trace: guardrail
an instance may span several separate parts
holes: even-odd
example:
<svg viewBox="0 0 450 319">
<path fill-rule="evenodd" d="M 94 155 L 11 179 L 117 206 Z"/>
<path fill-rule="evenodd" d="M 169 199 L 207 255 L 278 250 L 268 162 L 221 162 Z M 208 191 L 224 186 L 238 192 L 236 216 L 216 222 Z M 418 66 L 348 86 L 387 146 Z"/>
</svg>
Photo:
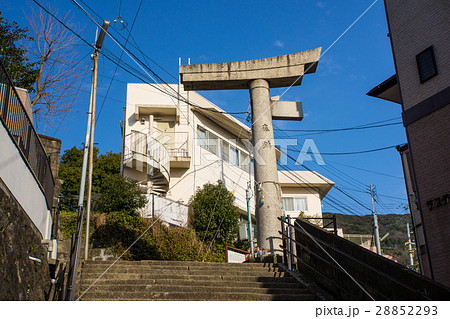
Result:
<svg viewBox="0 0 450 319">
<path fill-rule="evenodd" d="M 18 95 L 11 79 L 2 61 L 0 61 L 0 119 L 14 142 L 19 150 L 22 157 L 37 181 L 45 196 L 48 209 L 52 209 L 54 185 L 55 185 L 51 170 L 50 161 L 47 155 L 36 131 Z"/>
</svg>

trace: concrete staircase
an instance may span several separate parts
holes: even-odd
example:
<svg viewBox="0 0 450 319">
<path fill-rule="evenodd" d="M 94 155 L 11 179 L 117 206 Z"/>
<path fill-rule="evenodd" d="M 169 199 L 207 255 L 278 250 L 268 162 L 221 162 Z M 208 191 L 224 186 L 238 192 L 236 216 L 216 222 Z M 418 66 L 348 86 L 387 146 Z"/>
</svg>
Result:
<svg viewBox="0 0 450 319">
<path fill-rule="evenodd" d="M 81 283 L 79 294 L 81 300 L 173 300 L 177 301 L 200 300 L 242 301 L 297 300 L 319 300 L 317 295 L 272 263 L 246 263 L 242 264 L 170 261 L 120 261 L 113 265 L 101 278 L 97 280 L 113 262 L 111 261 L 86 261 L 83 266 L 81 276 Z"/>
</svg>

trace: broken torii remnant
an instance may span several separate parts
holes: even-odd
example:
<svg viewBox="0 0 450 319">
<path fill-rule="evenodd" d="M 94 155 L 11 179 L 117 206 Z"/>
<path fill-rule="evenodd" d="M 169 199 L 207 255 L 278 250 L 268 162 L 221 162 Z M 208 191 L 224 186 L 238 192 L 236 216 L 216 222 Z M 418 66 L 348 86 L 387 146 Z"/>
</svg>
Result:
<svg viewBox="0 0 450 319">
<path fill-rule="evenodd" d="M 181 65 L 179 70 L 181 82 L 185 91 L 243 89 L 249 89 L 251 98 L 252 122 L 252 141 L 254 149 L 256 192 L 256 201 L 257 241 L 259 247 L 265 247 L 270 254 L 276 254 L 281 243 L 279 235 L 280 223 L 277 219 L 281 214 L 281 194 L 278 179 L 277 162 L 275 149 L 272 119 L 283 120 L 301 120 L 303 116 L 301 102 L 283 102 L 269 96 L 269 88 L 296 86 L 300 85 L 304 74 L 315 73 L 320 56 L 321 48 L 276 57 L 254 60 L 237 62 L 206 64 Z"/>
</svg>

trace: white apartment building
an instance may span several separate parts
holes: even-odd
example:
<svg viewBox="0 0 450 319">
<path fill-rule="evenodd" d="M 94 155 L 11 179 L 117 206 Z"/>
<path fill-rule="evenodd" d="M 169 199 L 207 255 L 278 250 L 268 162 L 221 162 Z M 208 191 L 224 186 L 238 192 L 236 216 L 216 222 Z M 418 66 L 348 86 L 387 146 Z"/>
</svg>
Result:
<svg viewBox="0 0 450 319">
<path fill-rule="evenodd" d="M 129 83 L 127 87 L 127 104 L 122 125 L 124 154 L 122 167 L 124 176 L 137 180 L 143 192 L 149 194 L 153 193 L 180 203 L 188 204 L 195 191 L 207 182 L 215 183 L 220 179 L 229 191 L 234 192 L 235 202 L 242 216 L 242 225 L 246 225 L 247 213 L 246 190 L 249 185 L 254 186 L 252 146 L 249 140 L 250 128 L 233 117 L 196 92 L 185 92 L 180 84 L 162 85 L 135 84 Z M 322 217 L 321 200 L 333 186 L 333 182 L 314 172 L 300 171 L 279 171 L 279 182 L 281 187 L 284 209 L 294 218 L 302 211 L 308 216 Z M 251 215 L 254 223 L 255 202 L 253 196 L 249 203 Z M 178 93 L 183 97 L 182 102 L 177 99 Z"/>
</svg>

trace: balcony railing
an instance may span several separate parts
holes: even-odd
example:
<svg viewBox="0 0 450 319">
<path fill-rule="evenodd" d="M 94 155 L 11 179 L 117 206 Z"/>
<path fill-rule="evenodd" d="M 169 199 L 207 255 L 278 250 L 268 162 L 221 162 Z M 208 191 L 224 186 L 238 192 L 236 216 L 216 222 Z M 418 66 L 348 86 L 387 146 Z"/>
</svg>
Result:
<svg viewBox="0 0 450 319">
<path fill-rule="evenodd" d="M 54 181 L 51 170 L 50 161 L 47 155 L 35 129 L 19 97 L 2 61 L 0 61 L 0 120 L 17 146 L 24 161 L 30 169 L 44 193 L 46 199 L 47 207 L 51 209 L 53 201 Z"/>
<path fill-rule="evenodd" d="M 167 149 L 171 157 L 189 157 L 189 147 L 188 132 L 170 132 L 162 131 L 156 128 L 154 135 L 156 139 L 160 141 Z"/>
</svg>

